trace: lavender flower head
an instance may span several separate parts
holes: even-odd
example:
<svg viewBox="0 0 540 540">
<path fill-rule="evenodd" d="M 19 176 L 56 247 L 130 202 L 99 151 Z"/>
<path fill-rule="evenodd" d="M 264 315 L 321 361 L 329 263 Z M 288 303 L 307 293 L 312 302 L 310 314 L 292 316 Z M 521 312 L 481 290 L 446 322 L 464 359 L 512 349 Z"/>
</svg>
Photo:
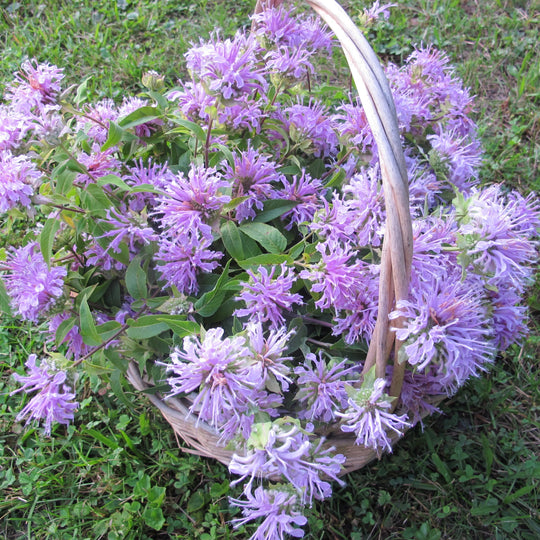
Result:
<svg viewBox="0 0 540 540">
<path fill-rule="evenodd" d="M 6 98 L 11 101 L 12 106 L 17 110 L 28 114 L 35 107 L 39 108 L 45 105 L 49 105 L 55 102 L 57 96 L 61 89 L 60 83 L 64 76 L 62 69 L 48 63 L 39 63 L 35 60 L 24 61 L 21 67 L 21 71 L 15 75 L 14 82 L 7 86 Z"/>
<path fill-rule="evenodd" d="M 14 150 L 20 146 L 27 132 L 30 128 L 27 115 L 21 113 L 0 103 L 0 151 L 7 150 Z"/>
<path fill-rule="evenodd" d="M 77 118 L 76 130 L 85 132 L 90 139 L 102 146 L 107 139 L 108 135 L 110 121 L 117 121 L 119 114 L 115 104 L 112 99 L 104 99 L 93 105 L 88 106 L 82 115 Z"/>
<path fill-rule="evenodd" d="M 187 294 L 197 293 L 199 289 L 198 276 L 202 273 L 211 272 L 219 266 L 218 260 L 222 257 L 223 253 L 209 249 L 212 241 L 203 236 L 196 229 L 191 231 L 189 235 L 161 236 L 158 241 L 159 248 L 153 259 L 157 262 L 157 270 L 165 284 L 164 288 L 174 286 L 182 293 Z"/>
<path fill-rule="evenodd" d="M 298 493 L 302 504 L 312 504 L 313 498 L 321 500 L 330 496 L 333 489 L 327 479 L 332 479 L 342 484 L 338 477 L 345 459 L 342 454 L 333 455 L 334 447 L 324 447 L 324 439 L 311 440 L 309 434 L 298 426 L 300 421 L 285 417 L 269 422 L 258 422 L 253 425 L 251 435 L 248 440 L 245 455 L 234 454 L 229 465 L 229 471 L 241 477 L 230 484 L 234 485 L 247 478 L 249 479 L 244 488 L 244 493 L 250 493 L 254 478 L 260 478 L 280 476 L 294 487 Z"/>
<path fill-rule="evenodd" d="M 510 282 L 521 292 L 532 276 L 532 265 L 538 256 L 536 246 L 532 238 L 536 233 L 540 219 L 538 203 L 534 204 L 534 199 L 530 198 L 528 203 L 523 197 L 512 196 L 507 203 L 500 187 L 495 185 L 474 194 L 466 200 L 462 198 L 457 198 L 457 206 L 460 217 L 460 225 L 458 231 L 458 246 L 467 254 L 473 268 L 487 277 L 490 284 L 495 285 Z"/>
<path fill-rule="evenodd" d="M 442 386 L 450 395 L 469 378 L 486 369 L 485 365 L 493 360 L 495 352 L 492 329 L 485 299 L 483 286 L 479 278 L 469 274 L 463 281 L 459 271 L 441 271 L 440 276 L 428 276 L 411 290 L 410 300 L 397 302 L 397 307 L 389 316 L 391 320 L 403 317 L 402 327 L 395 329 L 397 338 L 405 343 L 400 350 L 401 358 L 421 371 L 428 368 L 436 373 Z"/>
<path fill-rule="evenodd" d="M 392 432 L 399 437 L 403 435 L 404 430 L 411 426 L 407 419 L 407 414 L 400 415 L 390 412 L 393 398 L 384 393 L 387 383 L 383 378 L 375 379 L 373 367 L 366 375 L 361 388 L 357 389 L 347 385 L 347 393 L 349 394 L 348 407 L 346 411 L 336 413 L 341 419 L 342 423 L 341 430 L 345 432 L 353 432 L 356 436 L 356 443 L 372 449 L 380 455 L 383 450 L 392 451 Z"/>
<path fill-rule="evenodd" d="M 45 314 L 56 302 L 63 293 L 64 278 L 67 274 L 66 268 L 54 266 L 49 267 L 44 260 L 36 241 L 20 248 L 13 248 L 9 251 L 6 262 L 0 265 L 0 269 L 5 272 L 2 277 L 13 308 L 22 318 L 33 322 L 37 321 L 38 317 Z"/>
<path fill-rule="evenodd" d="M 340 362 L 333 358 L 327 363 L 320 352 L 318 357 L 312 353 L 308 353 L 304 365 L 296 367 L 294 371 L 297 376 L 297 384 L 299 389 L 294 399 L 303 407 L 299 411 L 299 417 L 310 421 L 333 422 L 336 418 L 336 411 L 346 408 L 348 399 L 345 387 L 346 383 L 352 384 L 357 381 L 353 375 L 358 367 L 349 365 L 346 358 Z"/>
<path fill-rule="evenodd" d="M 236 220 L 241 221 L 254 218 L 257 210 L 262 210 L 264 200 L 276 198 L 276 189 L 272 184 L 279 181 L 284 177 L 277 171 L 277 164 L 271 161 L 268 156 L 261 153 L 249 146 L 246 151 L 234 155 L 234 166 L 227 164 L 225 168 L 224 177 L 232 186 L 232 198 L 243 197 L 247 198 L 236 207 Z"/>
<path fill-rule="evenodd" d="M 323 50 L 330 56 L 333 44 L 333 35 L 322 23 L 319 17 L 303 17 L 294 13 L 294 9 L 287 9 L 282 5 L 276 8 L 265 9 L 260 13 L 253 15 L 252 19 L 255 24 L 255 32 L 263 42 L 267 40 L 276 47 L 286 47 L 292 49 L 302 49 L 314 51 Z"/>
<path fill-rule="evenodd" d="M 288 376 L 291 371 L 286 362 L 291 361 L 292 357 L 286 356 L 285 353 L 288 343 L 291 338 L 292 332 L 287 332 L 284 327 L 277 330 L 270 330 L 265 338 L 262 324 L 259 322 L 251 322 L 246 326 L 248 344 L 252 354 L 250 370 L 254 370 L 260 373 L 259 376 L 262 384 L 269 390 L 274 392 L 281 393 L 281 390 L 287 391 L 292 381 Z"/>
<path fill-rule="evenodd" d="M 255 53 L 256 41 L 242 33 L 238 32 L 233 39 L 220 40 L 217 35 L 207 42 L 201 42 L 199 46 L 193 46 L 185 55 L 188 68 L 196 80 L 200 81 L 207 89 L 209 94 L 217 94 L 225 100 L 234 100 L 245 94 L 250 94 L 257 92 L 263 94 L 267 87 L 267 83 L 262 74 L 262 68 L 258 65 Z"/>
<path fill-rule="evenodd" d="M 34 191 L 38 186 L 42 176 L 33 162 L 23 155 L 17 156 L 13 155 L 9 150 L 0 150 L 0 214 L 18 206 L 29 207 L 31 203 L 31 198 L 34 194 Z"/>
<path fill-rule="evenodd" d="M 271 329 L 277 329 L 283 325 L 286 320 L 281 312 L 290 310 L 293 304 L 303 304 L 302 298 L 299 294 L 290 292 L 295 280 L 293 269 L 282 264 L 280 268 L 280 275 L 274 276 L 278 267 L 272 266 L 270 270 L 263 266 L 259 266 L 257 273 L 248 268 L 247 272 L 251 281 L 241 283 L 242 289 L 237 299 L 244 302 L 247 307 L 235 310 L 235 314 L 239 317 L 249 317 L 253 320 L 262 323 L 268 322 Z"/>
<path fill-rule="evenodd" d="M 297 103 L 283 109 L 283 112 L 279 111 L 275 114 L 277 120 L 283 123 L 284 127 L 288 132 L 292 143 L 301 151 L 319 157 L 328 157 L 336 155 L 338 147 L 338 139 L 336 133 L 336 128 L 328 111 L 324 104 L 312 98 L 307 105 L 301 103 Z M 280 138 L 277 134 L 275 138 Z"/>
<path fill-rule="evenodd" d="M 195 166 L 190 169 L 187 179 L 181 172 L 176 176 L 175 181 L 164 187 L 164 194 L 158 197 L 155 212 L 158 216 L 163 227 L 168 229 L 168 234 L 185 238 L 193 236 L 194 230 L 210 241 L 213 239 L 211 226 L 216 215 L 226 203 L 230 201 L 230 196 L 224 193 L 230 185 L 215 168 L 205 168 L 201 166 Z"/>
<path fill-rule="evenodd" d="M 12 375 L 23 386 L 11 394 L 23 391 L 27 393 L 37 392 L 20 412 L 15 420 L 19 421 L 28 416 L 26 424 L 34 420 L 44 420 L 44 434 L 50 437 L 52 425 L 55 422 L 67 425 L 74 417 L 74 412 L 78 407 L 78 403 L 73 401 L 75 395 L 66 383 L 67 377 L 66 371 L 57 368 L 52 361 L 43 359 L 38 367 L 36 364 L 37 355 L 31 354 L 25 364 L 27 368 L 28 375 L 24 376 L 16 374 Z"/>
<path fill-rule="evenodd" d="M 253 493 L 248 492 L 245 500 L 230 498 L 230 504 L 242 508 L 243 518 L 234 518 L 231 522 L 236 529 L 251 521 L 263 518 L 256 531 L 248 540 L 283 540 L 289 535 L 296 538 L 304 537 L 304 531 L 299 528 L 307 523 L 307 519 L 302 513 L 298 494 L 285 485 L 279 485 L 267 490 L 261 486 L 257 487 Z"/>
<path fill-rule="evenodd" d="M 281 218 L 286 223 L 285 228 L 290 231 L 295 224 L 299 224 L 312 221 L 318 209 L 324 204 L 320 201 L 325 196 L 326 190 L 319 179 L 313 178 L 304 169 L 300 176 L 294 175 L 292 179 L 282 178 L 283 188 L 277 191 L 278 197 L 296 203 L 292 209 L 284 213 Z"/>
<path fill-rule="evenodd" d="M 177 349 L 170 355 L 171 364 L 164 364 L 171 374 L 168 379 L 171 390 L 167 397 L 197 392 L 189 411 L 196 413 L 200 421 L 205 421 L 219 429 L 233 416 L 243 409 L 244 402 L 249 400 L 260 381 L 254 373 L 246 369 L 246 359 L 251 355 L 243 336 L 224 337 L 222 328 L 208 330 L 202 339 L 190 335 L 183 340 L 183 349 Z"/>
</svg>

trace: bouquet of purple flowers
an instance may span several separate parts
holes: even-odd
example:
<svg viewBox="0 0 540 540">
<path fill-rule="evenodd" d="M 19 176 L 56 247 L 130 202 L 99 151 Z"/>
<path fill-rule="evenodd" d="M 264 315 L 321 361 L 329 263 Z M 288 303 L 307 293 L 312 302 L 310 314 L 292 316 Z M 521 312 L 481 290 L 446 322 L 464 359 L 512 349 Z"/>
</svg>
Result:
<svg viewBox="0 0 540 540">
<path fill-rule="evenodd" d="M 383 263 L 394 209 L 384 184 L 387 162 L 368 105 L 343 88 L 320 80 L 315 60 L 336 55 L 334 38 L 320 20 L 278 5 L 255 13 L 251 30 L 226 39 L 218 34 L 191 47 L 185 56 L 188 77 L 170 90 L 157 72 L 144 75 L 145 92 L 120 102 L 85 102 L 85 83 L 62 92 L 63 69 L 29 60 L 6 88 L 0 111 L 0 213 L 26 231 L 18 243 L 0 251 L 0 308 L 14 316 L 40 324 L 49 344 L 46 356 L 29 355 L 26 374 L 14 374 L 28 398 L 18 418 L 42 423 L 48 437 L 55 426 L 75 420 L 78 387 L 88 372 L 110 381 L 125 373 L 139 388 L 157 385 L 148 396 L 188 419 L 193 429 L 213 438 L 213 451 L 198 447 L 203 456 L 222 448 L 230 470 L 244 486 L 241 499 L 230 500 L 243 511 L 235 526 L 261 518 L 254 539 L 303 536 L 303 507 L 331 495 L 333 481 L 352 468 L 343 438 L 376 456 L 392 449 L 392 443 L 470 378 L 488 369 L 500 350 L 521 339 L 527 331 L 524 295 L 533 275 L 540 218 L 540 202 L 498 185 L 478 186 L 481 147 L 472 115 L 473 100 L 443 53 L 431 47 L 418 47 L 401 66 L 389 64 L 383 68 L 391 92 L 409 200 L 405 218 L 412 224 L 406 295 L 398 295 Z M 387 7 L 376 3 L 365 20 L 387 15 Z M 327 10 L 339 17 L 338 6 L 327 0 Z M 112 387 L 120 395 L 122 383 Z"/>
</svg>

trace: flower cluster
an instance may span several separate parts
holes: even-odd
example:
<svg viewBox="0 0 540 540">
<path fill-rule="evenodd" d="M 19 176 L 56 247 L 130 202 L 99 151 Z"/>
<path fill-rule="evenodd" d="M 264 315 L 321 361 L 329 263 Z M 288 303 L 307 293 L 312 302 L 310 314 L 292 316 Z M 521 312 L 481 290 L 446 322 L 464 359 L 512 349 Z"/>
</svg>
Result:
<svg viewBox="0 0 540 540">
<path fill-rule="evenodd" d="M 14 375 L 25 393 L 35 392 L 18 417 L 43 422 L 47 436 L 55 423 L 71 423 L 77 406 L 70 382 L 86 372 L 88 360 L 98 353 L 105 380 L 136 358 L 137 369 L 153 378 L 169 405 L 180 404 L 196 427 L 206 430 L 235 452 L 229 468 L 244 485 L 242 497 L 230 501 L 243 510 L 235 525 L 262 520 L 252 538 L 281 539 L 286 534 L 301 538 L 306 521 L 302 508 L 331 495 L 331 481 L 338 481 L 346 459 L 324 438 L 333 430 L 380 455 L 411 426 L 436 409 L 435 401 L 456 391 L 469 378 L 486 370 L 499 351 L 522 339 L 527 329 L 524 299 L 537 257 L 540 201 L 496 186 L 478 186 L 481 149 L 472 113 L 473 101 L 444 54 L 431 47 L 418 47 L 401 66 L 385 66 L 395 103 L 408 174 L 414 243 L 409 297 L 390 306 L 389 324 L 398 345 L 384 376 L 376 376 L 365 355 L 376 329 L 387 212 L 377 144 L 362 104 L 352 95 L 338 98 L 317 80 L 316 55 L 332 55 L 333 40 L 319 20 L 279 6 L 254 15 L 252 31 L 224 38 L 218 33 L 194 45 L 184 56 L 188 75 L 170 90 L 158 73 L 145 74 L 146 91 L 117 103 L 107 99 L 71 107 L 68 90 L 61 100 L 63 71 L 53 65 L 26 62 L 7 89 L 0 107 L 0 213 L 26 231 L 20 242 L 0 250 L 0 304 L 20 319 L 40 324 L 50 355 L 37 365 L 34 353 L 27 359 L 27 375 Z M 389 396 L 392 374 L 398 364 L 405 368 L 402 394 Z M 389 5 L 376 4 L 364 13 L 365 25 L 388 14 Z"/>
</svg>

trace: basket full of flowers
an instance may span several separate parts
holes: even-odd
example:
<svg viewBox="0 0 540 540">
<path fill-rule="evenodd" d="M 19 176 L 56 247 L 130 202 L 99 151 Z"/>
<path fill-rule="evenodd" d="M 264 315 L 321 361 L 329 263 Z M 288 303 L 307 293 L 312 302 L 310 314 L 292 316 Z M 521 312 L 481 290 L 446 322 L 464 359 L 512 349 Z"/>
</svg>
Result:
<svg viewBox="0 0 540 540">
<path fill-rule="evenodd" d="M 333 483 L 388 451 L 405 432 L 433 412 L 469 378 L 487 370 L 499 352 L 526 335 L 524 296 L 533 275 L 540 215 L 539 201 L 496 185 L 478 186 L 481 147 L 472 114 L 473 100 L 443 53 L 430 46 L 417 48 L 402 65 L 382 65 L 355 24 L 335 0 L 304 0 L 319 17 L 276 1 L 257 4 L 250 29 L 225 38 L 218 33 L 192 46 L 184 57 L 188 77 L 169 89 L 158 72 L 144 74 L 145 91 L 120 102 L 85 102 L 84 84 L 62 92 L 62 68 L 28 60 L 6 90 L 0 110 L 0 212 L 27 227 L 23 240 L 0 253 L 0 307 L 14 316 L 41 324 L 49 339 L 46 356 L 29 355 L 26 374 L 14 374 L 28 400 L 18 417 L 42 422 L 47 436 L 55 423 L 70 424 L 76 413 L 78 374 L 96 370 L 118 395 L 123 393 L 122 377 L 160 412 L 186 444 L 184 450 L 222 461 L 243 487 L 242 496 L 230 502 L 243 510 L 235 525 L 261 520 L 253 539 L 303 535 L 303 508 L 331 495 Z M 328 81 L 317 69 L 335 55 L 344 55 L 354 84 Z M 365 19 L 385 16 L 388 8 L 376 2 Z"/>
</svg>

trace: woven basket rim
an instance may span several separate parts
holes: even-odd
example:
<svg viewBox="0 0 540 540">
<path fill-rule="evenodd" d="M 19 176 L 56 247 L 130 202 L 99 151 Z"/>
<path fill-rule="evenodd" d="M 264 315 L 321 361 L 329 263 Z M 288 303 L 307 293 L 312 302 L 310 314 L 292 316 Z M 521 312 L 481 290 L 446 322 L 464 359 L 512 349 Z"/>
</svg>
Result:
<svg viewBox="0 0 540 540">
<path fill-rule="evenodd" d="M 377 378 L 384 378 L 387 364 L 394 348 L 396 357 L 400 344 L 390 330 L 388 316 L 396 300 L 407 299 L 412 255 L 412 221 L 409 208 L 408 179 L 393 98 L 384 71 L 373 49 L 345 11 L 335 0 L 303 0 L 325 21 L 339 41 L 345 55 L 378 150 L 387 218 L 382 250 L 378 313 L 375 328 L 364 367 L 364 373 L 374 366 Z M 137 363 L 131 360 L 126 375 L 133 387 L 144 393 L 153 405 L 157 407 L 179 437 L 183 439 L 190 448 L 180 447 L 183 451 L 214 459 L 228 466 L 235 451 L 225 448 L 220 442 L 220 436 L 217 430 L 197 418 L 179 398 L 162 398 L 158 394 L 145 392 L 154 385 L 151 380 L 142 377 Z M 326 446 L 332 446 L 347 457 L 341 475 L 354 471 L 379 457 L 375 450 L 356 444 L 354 435 L 342 433 L 339 437 L 335 432 L 328 435 Z M 400 395 L 405 366 L 395 363 L 390 395 L 396 397 Z M 393 445 L 402 434 L 389 434 Z M 394 328 L 401 326 L 401 319 L 392 320 Z M 255 12 L 265 3 L 258 0 Z M 282 0 L 271 1 L 270 5 L 280 5 Z M 433 404 L 439 403 L 442 399 L 433 399 Z"/>
</svg>

